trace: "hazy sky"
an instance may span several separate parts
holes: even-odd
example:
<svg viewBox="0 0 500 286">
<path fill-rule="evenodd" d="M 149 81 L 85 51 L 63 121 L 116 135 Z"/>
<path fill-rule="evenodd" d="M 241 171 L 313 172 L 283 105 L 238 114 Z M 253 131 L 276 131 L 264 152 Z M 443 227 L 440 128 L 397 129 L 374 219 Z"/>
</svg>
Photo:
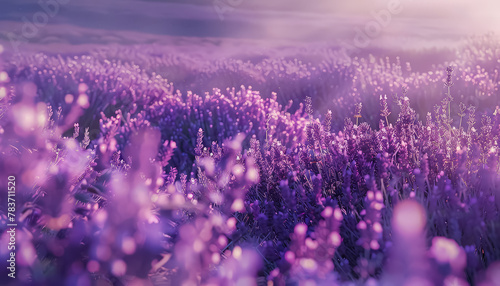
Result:
<svg viewBox="0 0 500 286">
<path fill-rule="evenodd" d="M 151 38 L 167 35 L 197 37 L 220 37 L 264 39 L 270 41 L 277 39 L 304 42 L 358 43 L 362 40 L 370 45 L 388 46 L 399 45 L 413 47 L 451 44 L 468 35 L 490 32 L 500 33 L 500 1 L 430 0 L 359 0 L 355 1 L 307 0 L 198 0 L 193 1 L 173 0 L 90 0 L 86 1 L 64 0 L 70 3 L 60 6 L 54 16 L 49 17 L 48 24 L 41 27 L 33 37 L 25 38 L 28 42 L 59 41 L 67 41 L 75 43 L 93 43 L 101 41 L 105 44 L 107 39 L 116 37 L 115 41 L 127 43 L 140 42 L 139 34 L 148 35 L 148 42 Z M 37 0 L 2 0 L 0 12 L 0 39 L 8 40 L 9 33 L 22 35 L 23 21 L 33 21 L 33 16 L 44 11 Z M 389 7 L 397 7 L 398 13 L 391 13 Z M 39 0 L 43 2 L 56 0 Z"/>
</svg>

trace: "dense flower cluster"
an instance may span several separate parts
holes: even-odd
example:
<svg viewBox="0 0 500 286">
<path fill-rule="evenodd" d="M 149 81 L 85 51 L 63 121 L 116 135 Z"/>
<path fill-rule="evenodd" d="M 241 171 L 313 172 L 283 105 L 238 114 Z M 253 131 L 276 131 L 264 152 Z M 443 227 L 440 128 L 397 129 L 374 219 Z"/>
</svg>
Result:
<svg viewBox="0 0 500 286">
<path fill-rule="evenodd" d="M 493 63 L 496 45 L 484 39 L 482 51 L 474 41 L 453 63 L 422 74 L 370 55 L 345 64 L 328 53 L 321 62 L 268 58 L 256 63 L 237 61 L 219 62 L 206 71 L 203 65 L 188 70 L 202 87 L 228 71 L 234 73 L 230 87 L 256 82 L 267 93 L 262 95 L 252 87 L 216 89 L 202 95 L 174 89 L 174 85 L 159 74 L 159 70 L 186 64 L 164 58 L 136 57 L 136 64 L 101 51 L 89 55 L 65 57 L 39 54 L 10 60 L 0 68 L 0 184 L 5 186 L 8 175 L 17 176 L 18 276 L 21 282 L 32 285 L 89 285 L 102 283 L 124 285 L 351 285 L 468 285 L 497 285 L 500 255 L 500 148 L 500 111 L 488 105 L 498 98 L 498 61 Z M 6 204 L 0 207 L 1 245 L 8 240 Z M 324 116 L 318 116 L 323 96 L 333 99 Z M 0 252 L 2 270 L 8 254 L 3 247 Z M 265 90 L 281 86 L 276 94 Z"/>
</svg>

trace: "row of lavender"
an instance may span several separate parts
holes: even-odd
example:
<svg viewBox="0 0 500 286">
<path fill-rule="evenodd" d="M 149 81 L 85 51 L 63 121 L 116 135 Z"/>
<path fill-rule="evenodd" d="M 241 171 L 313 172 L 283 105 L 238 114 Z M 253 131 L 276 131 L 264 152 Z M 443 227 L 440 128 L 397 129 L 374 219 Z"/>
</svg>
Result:
<svg viewBox="0 0 500 286">
<path fill-rule="evenodd" d="M 327 46 L 290 48 L 284 47 L 262 51 L 248 52 L 228 58 L 214 59 L 188 52 L 184 53 L 174 49 L 163 50 L 159 47 L 140 47 L 139 51 L 126 48 L 107 49 L 90 53 L 92 57 L 112 59 L 125 63 L 134 63 L 151 73 L 155 73 L 175 82 L 177 88 L 183 92 L 192 91 L 201 94 L 214 88 L 239 86 L 243 83 L 259 91 L 266 98 L 276 91 L 279 95 L 278 100 L 280 104 L 287 105 L 289 100 L 293 100 L 292 110 L 296 110 L 307 95 L 312 97 L 316 111 L 325 114 L 329 108 L 333 110 L 333 128 L 342 129 L 344 117 L 350 117 L 354 111 L 352 101 L 362 102 L 367 106 L 378 106 L 377 100 L 380 94 L 393 95 L 400 92 L 402 86 L 406 86 L 413 91 L 409 96 L 421 118 L 438 103 L 443 92 L 442 79 L 446 76 L 445 67 L 451 64 L 457 67 L 455 75 L 461 78 L 454 88 L 455 100 L 460 100 L 469 105 L 482 106 L 496 106 L 498 99 L 499 64 L 500 52 L 497 38 L 493 35 L 470 38 L 467 44 L 458 49 L 402 52 L 373 51 L 381 55 L 394 54 L 392 58 L 381 56 L 373 56 L 365 52 L 347 59 L 346 55 L 337 49 Z M 374 110 L 363 110 L 363 119 L 373 127 L 378 126 L 378 116 Z M 391 119 L 396 121 L 397 115 L 392 114 Z"/>
<path fill-rule="evenodd" d="M 2 185 L 10 173 L 18 178 L 18 245 L 19 279 L 33 285 L 88 285 L 101 282 L 137 285 L 236 285 L 274 284 L 329 285 L 350 282 L 390 285 L 466 285 L 467 280 L 497 284 L 500 228 L 498 183 L 499 157 L 498 141 L 500 114 L 483 105 L 498 96 L 498 59 L 495 63 L 495 44 L 488 42 L 480 50 L 471 44 L 456 62 L 458 69 L 404 74 L 400 65 L 388 66 L 374 58 L 356 60 L 350 65 L 334 64 L 328 76 L 343 70 L 347 79 L 365 82 L 357 93 L 334 98 L 333 110 L 320 117 L 314 114 L 313 98 L 307 97 L 294 113 L 280 95 L 263 96 L 250 88 L 218 90 L 205 94 L 180 93 L 149 64 L 139 65 L 92 56 L 71 57 L 36 55 L 5 64 L 7 72 L 0 73 Z M 409 102 L 444 81 L 447 94 L 439 97 L 440 103 L 422 121 Z M 296 76 L 283 70 L 279 80 L 291 87 Z M 472 91 L 452 100 L 455 90 Z M 380 121 L 378 128 L 371 128 L 366 119 Z M 479 104 L 479 115 L 474 107 L 457 102 L 462 99 L 468 104 Z M 347 105 L 351 113 L 339 122 Z M 361 103 L 348 106 L 348 96 Z M 2 243 L 9 238 L 2 227 Z M 319 78 L 324 85 L 332 82 Z M 247 83 L 243 75 L 239 83 Z"/>
</svg>

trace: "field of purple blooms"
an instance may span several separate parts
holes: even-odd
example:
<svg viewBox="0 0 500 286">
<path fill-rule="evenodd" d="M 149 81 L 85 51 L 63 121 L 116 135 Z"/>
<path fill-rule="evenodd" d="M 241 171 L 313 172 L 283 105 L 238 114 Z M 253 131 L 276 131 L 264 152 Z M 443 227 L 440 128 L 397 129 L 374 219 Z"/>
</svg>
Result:
<svg viewBox="0 0 500 286">
<path fill-rule="evenodd" d="M 215 60 L 202 60 L 174 54 L 164 54 L 152 48 L 119 48 L 99 49 L 83 54 L 24 54 L 0 59 L 0 245 L 8 245 L 6 189 L 9 176 L 16 176 L 16 281 L 7 276 L 8 249 L 0 248 L 1 285 L 409 285 L 500 285 L 500 73 L 500 42 L 492 35 L 474 38 L 456 50 L 444 51 L 450 59 L 426 65 L 412 59 L 412 53 L 405 56 L 359 55 L 346 58 L 340 51 L 327 48 L 310 53 L 306 50 L 289 48 L 285 57 L 275 51 Z"/>
</svg>

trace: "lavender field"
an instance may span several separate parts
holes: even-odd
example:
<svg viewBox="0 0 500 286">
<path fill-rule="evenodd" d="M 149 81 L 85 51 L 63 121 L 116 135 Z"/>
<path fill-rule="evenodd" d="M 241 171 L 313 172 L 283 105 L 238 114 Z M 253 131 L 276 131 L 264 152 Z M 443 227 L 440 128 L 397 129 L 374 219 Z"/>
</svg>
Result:
<svg viewBox="0 0 500 286">
<path fill-rule="evenodd" d="M 500 48 L 500 32 L 483 23 L 493 14 L 461 1 L 441 14 L 427 14 L 416 4 L 391 15 L 385 27 L 379 18 L 392 3 L 360 8 L 353 4 L 311 7 L 299 1 L 269 3 L 237 1 L 192 1 L 112 1 L 80 3 L 62 0 L 48 6 L 25 0 L 5 2 L 0 20 L 0 285 L 153 285 L 270 286 L 307 285 L 425 286 L 500 285 Z M 43 12 L 48 20 L 31 35 L 23 18 Z M 376 35 L 356 34 L 376 21 L 385 28 Z M 466 24 L 455 16 L 462 9 L 474 10 Z M 369 41 L 361 46 L 360 35 Z"/>
</svg>

